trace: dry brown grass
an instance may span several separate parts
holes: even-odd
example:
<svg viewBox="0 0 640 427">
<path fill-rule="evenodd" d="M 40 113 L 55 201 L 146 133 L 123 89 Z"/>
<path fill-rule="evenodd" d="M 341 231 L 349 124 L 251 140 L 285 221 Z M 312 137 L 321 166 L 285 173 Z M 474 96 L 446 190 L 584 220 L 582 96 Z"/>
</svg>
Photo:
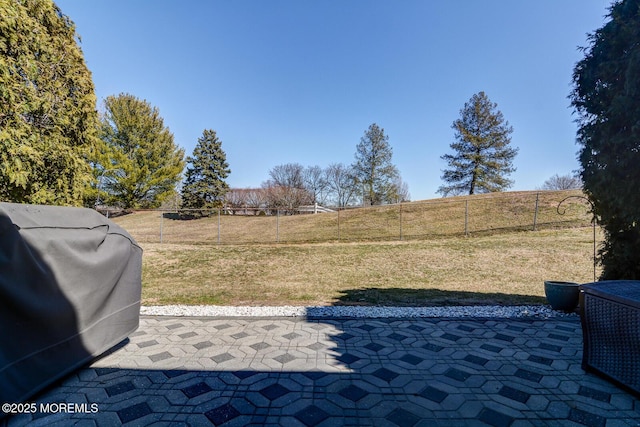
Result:
<svg viewBox="0 0 640 427">
<path fill-rule="evenodd" d="M 115 219 L 145 248 L 143 263 L 143 304 L 293 305 L 373 304 L 378 305 L 435 305 L 544 303 L 543 280 L 587 282 L 593 280 L 592 235 L 588 211 L 583 201 L 574 198 L 565 203 L 566 215 L 558 215 L 556 207 L 565 197 L 582 195 L 577 191 L 557 192 L 512 192 L 453 198 L 345 211 L 329 214 L 285 216 L 247 216 L 217 215 L 196 220 L 171 220 L 171 214 L 156 212 L 139 212 Z M 532 231 L 536 198 L 538 202 L 537 231 Z M 469 236 L 465 238 L 465 222 Z"/>
<path fill-rule="evenodd" d="M 143 303 L 148 305 L 165 304 L 275 305 L 334 305 L 339 304 L 416 305 L 505 304 L 544 303 L 543 280 L 558 280 L 586 282 L 593 278 L 591 227 L 498 234 L 469 238 L 462 237 L 408 242 L 226 246 L 206 245 L 144 244 Z"/>
<path fill-rule="evenodd" d="M 508 192 L 462 197 L 458 197 L 377 207 L 365 208 L 315 215 L 275 216 L 243 216 L 214 214 L 210 217 L 194 220 L 177 220 L 175 214 L 156 211 L 141 211 L 115 219 L 141 243 L 154 243 L 161 242 L 183 244 L 249 244 L 382 241 L 431 239 L 437 237 L 452 237 L 465 235 L 465 229 L 471 236 L 533 229 L 536 199 L 538 192 Z M 558 192 L 539 192 L 537 229 L 562 228 L 589 225 L 590 219 L 585 204 L 577 199 L 572 199 L 565 205 L 568 209 L 566 215 L 559 215 L 556 210 L 558 203 L 568 195 L 580 195 L 580 191 L 562 191 Z"/>
</svg>

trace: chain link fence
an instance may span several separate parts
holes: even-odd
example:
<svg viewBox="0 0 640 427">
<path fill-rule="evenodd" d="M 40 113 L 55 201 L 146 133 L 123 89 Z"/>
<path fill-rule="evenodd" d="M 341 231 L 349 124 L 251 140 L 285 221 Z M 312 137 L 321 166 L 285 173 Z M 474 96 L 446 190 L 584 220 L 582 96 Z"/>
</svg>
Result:
<svg viewBox="0 0 640 427">
<path fill-rule="evenodd" d="M 475 196 L 450 198 L 372 207 L 347 209 L 315 214 L 296 214 L 283 210 L 259 209 L 226 209 L 199 211 L 169 210 L 136 211 L 113 219 L 132 234 L 136 240 L 143 243 L 202 244 L 259 244 L 418 240 L 441 237 L 483 235 L 501 232 L 589 226 L 592 219 L 589 205 L 582 200 L 580 191 L 541 192 L 527 192 L 495 193 Z M 559 211 L 558 206 L 567 196 L 571 196 Z"/>
</svg>

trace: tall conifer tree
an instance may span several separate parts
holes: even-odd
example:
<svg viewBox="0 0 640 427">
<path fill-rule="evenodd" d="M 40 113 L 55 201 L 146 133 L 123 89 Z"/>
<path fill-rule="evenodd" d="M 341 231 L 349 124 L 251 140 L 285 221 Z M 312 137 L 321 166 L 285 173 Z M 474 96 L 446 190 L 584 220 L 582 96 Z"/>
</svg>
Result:
<svg viewBox="0 0 640 427">
<path fill-rule="evenodd" d="M 573 106 L 579 114 L 578 143 L 582 146 L 579 155 L 584 190 L 594 205 L 594 212 L 604 230 L 605 242 L 600 251 L 600 260 L 603 267 L 601 279 L 640 279 L 640 154 L 640 0 L 625 0 L 613 3 L 605 25 L 589 36 L 590 46 L 585 50 L 585 57 L 576 65 L 573 76 L 574 88 L 571 98 Z"/>
<path fill-rule="evenodd" d="M 81 205 L 91 179 L 89 160 L 98 144 L 97 131 L 98 117 L 93 83 L 78 42 L 73 22 L 50 0 L 0 0 L 0 200 L 14 202 L 65 205 Z"/>
<path fill-rule="evenodd" d="M 147 101 L 141 100 L 129 94 L 121 94 L 117 96 L 109 96 L 105 101 L 105 112 L 102 119 L 101 136 L 108 148 L 107 161 L 97 165 L 100 178 L 99 187 L 108 194 L 102 195 L 107 203 L 117 204 L 124 208 L 154 208 L 160 206 L 161 202 L 175 193 L 175 186 L 179 181 L 184 165 L 184 151 L 175 145 L 173 134 L 166 128 L 157 108 L 151 106 Z"/>
<path fill-rule="evenodd" d="M 222 148 L 222 143 L 214 130 L 204 130 L 203 135 L 199 138 L 192 157 L 187 158 L 188 164 L 182 191 L 182 208 L 198 209 L 217 208 L 222 206 L 229 187 L 225 180 L 231 172 L 226 159 L 226 155 Z"/>
<path fill-rule="evenodd" d="M 510 147 L 512 128 L 497 108 L 497 104 L 491 102 L 484 92 L 479 92 L 468 101 L 460 112 L 462 117 L 453 122 L 452 127 L 455 131 L 455 141 L 449 145 L 455 154 L 445 154 L 441 158 L 447 162 L 449 168 L 444 171 L 442 178 L 446 184 L 439 187 L 438 192 L 445 196 L 451 195 L 483 193 L 501 191 L 510 187 L 514 183 L 506 177 L 516 169 L 511 165 L 519 149 Z"/>
<path fill-rule="evenodd" d="M 395 191 L 394 182 L 399 175 L 397 168 L 392 162 L 392 149 L 389 142 L 389 137 L 384 133 L 384 129 L 373 123 L 367 130 L 356 148 L 356 152 L 355 156 L 356 160 L 352 167 L 359 182 L 363 187 L 363 198 L 372 205 L 377 205 L 395 201 Z"/>
</svg>

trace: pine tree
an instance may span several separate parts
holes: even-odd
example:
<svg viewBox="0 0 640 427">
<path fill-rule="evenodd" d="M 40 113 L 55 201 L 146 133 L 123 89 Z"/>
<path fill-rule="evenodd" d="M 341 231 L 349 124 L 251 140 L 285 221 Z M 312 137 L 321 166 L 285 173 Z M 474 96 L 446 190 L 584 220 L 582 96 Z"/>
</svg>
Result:
<svg viewBox="0 0 640 427">
<path fill-rule="evenodd" d="M 445 196 L 451 195 L 483 193 L 501 191 L 510 187 L 514 183 L 505 176 L 515 171 L 512 162 L 519 149 L 510 147 L 512 128 L 504 119 L 502 114 L 497 108 L 497 104 L 491 102 L 484 92 L 479 92 L 468 101 L 460 112 L 462 117 L 453 122 L 452 127 L 455 131 L 455 141 L 449 145 L 456 154 L 445 154 L 441 158 L 447 162 L 449 168 L 444 171 L 442 178 L 446 184 L 438 188 L 438 192 Z"/>
<path fill-rule="evenodd" d="M 384 129 L 373 123 L 368 129 L 357 146 L 355 156 L 356 160 L 352 167 L 356 176 L 363 187 L 365 201 L 373 205 L 378 205 L 384 203 L 392 203 L 394 196 L 394 181 L 399 175 L 397 168 L 392 162 L 392 149 L 389 143 L 389 137 L 384 133 Z"/>
<path fill-rule="evenodd" d="M 80 205 L 92 179 L 89 160 L 96 150 L 98 117 L 93 83 L 78 42 L 73 22 L 50 0 L 0 0 L 0 200 L 22 203 L 69 205 Z"/>
<path fill-rule="evenodd" d="M 581 174 L 585 192 L 593 204 L 598 221 L 604 230 L 604 244 L 599 253 L 599 258 L 603 268 L 601 279 L 640 279 L 640 167 L 640 0 L 623 0 L 611 5 L 607 23 L 589 36 L 590 46 L 585 50 L 585 57 L 574 67 L 572 103 L 579 115 L 578 143 L 582 146 L 579 155 Z"/>
<path fill-rule="evenodd" d="M 222 143 L 217 136 L 215 130 L 204 130 L 203 135 L 199 138 L 192 157 L 187 158 L 188 165 L 182 190 L 182 208 L 199 209 L 218 208 L 222 206 L 225 199 L 225 194 L 229 191 L 229 187 L 225 180 L 230 173 L 229 165 L 226 160 L 226 155 L 222 148 Z"/>
<path fill-rule="evenodd" d="M 105 112 L 102 118 L 101 137 L 108 149 L 107 154 L 108 162 L 96 165 L 100 178 L 100 190 L 106 191 L 101 196 L 106 203 L 115 204 L 125 208 L 155 208 L 174 193 L 184 167 L 184 152 L 174 144 L 173 134 L 166 128 L 157 108 L 153 107 L 147 102 L 128 94 L 121 94 L 117 96 L 109 96 L 105 101 Z"/>
</svg>

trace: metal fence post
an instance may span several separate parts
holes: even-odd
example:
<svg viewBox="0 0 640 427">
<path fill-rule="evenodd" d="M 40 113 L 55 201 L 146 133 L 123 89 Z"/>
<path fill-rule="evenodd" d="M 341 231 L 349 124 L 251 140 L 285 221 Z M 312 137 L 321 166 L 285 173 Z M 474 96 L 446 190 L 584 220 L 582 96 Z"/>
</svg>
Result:
<svg viewBox="0 0 640 427">
<path fill-rule="evenodd" d="M 276 243 L 279 243 L 279 208 L 276 212 Z"/>
<path fill-rule="evenodd" d="M 534 216 L 533 227 L 533 231 L 536 231 L 537 221 L 538 212 L 539 204 L 539 195 L 540 195 L 539 191 L 536 195 L 535 207 Z"/>
<path fill-rule="evenodd" d="M 160 211 L 161 216 L 160 221 L 160 243 L 163 243 L 163 219 L 164 215 L 163 211 Z"/>
<path fill-rule="evenodd" d="M 404 240 L 403 239 L 403 235 L 402 220 L 402 203 L 399 203 L 399 213 L 400 231 L 400 241 Z"/>
<path fill-rule="evenodd" d="M 465 236 L 469 237 L 468 236 L 468 199 L 465 199 Z"/>
<path fill-rule="evenodd" d="M 217 237 L 217 244 L 220 245 L 221 239 L 221 213 L 219 208 L 218 211 L 218 218 Z"/>
</svg>

